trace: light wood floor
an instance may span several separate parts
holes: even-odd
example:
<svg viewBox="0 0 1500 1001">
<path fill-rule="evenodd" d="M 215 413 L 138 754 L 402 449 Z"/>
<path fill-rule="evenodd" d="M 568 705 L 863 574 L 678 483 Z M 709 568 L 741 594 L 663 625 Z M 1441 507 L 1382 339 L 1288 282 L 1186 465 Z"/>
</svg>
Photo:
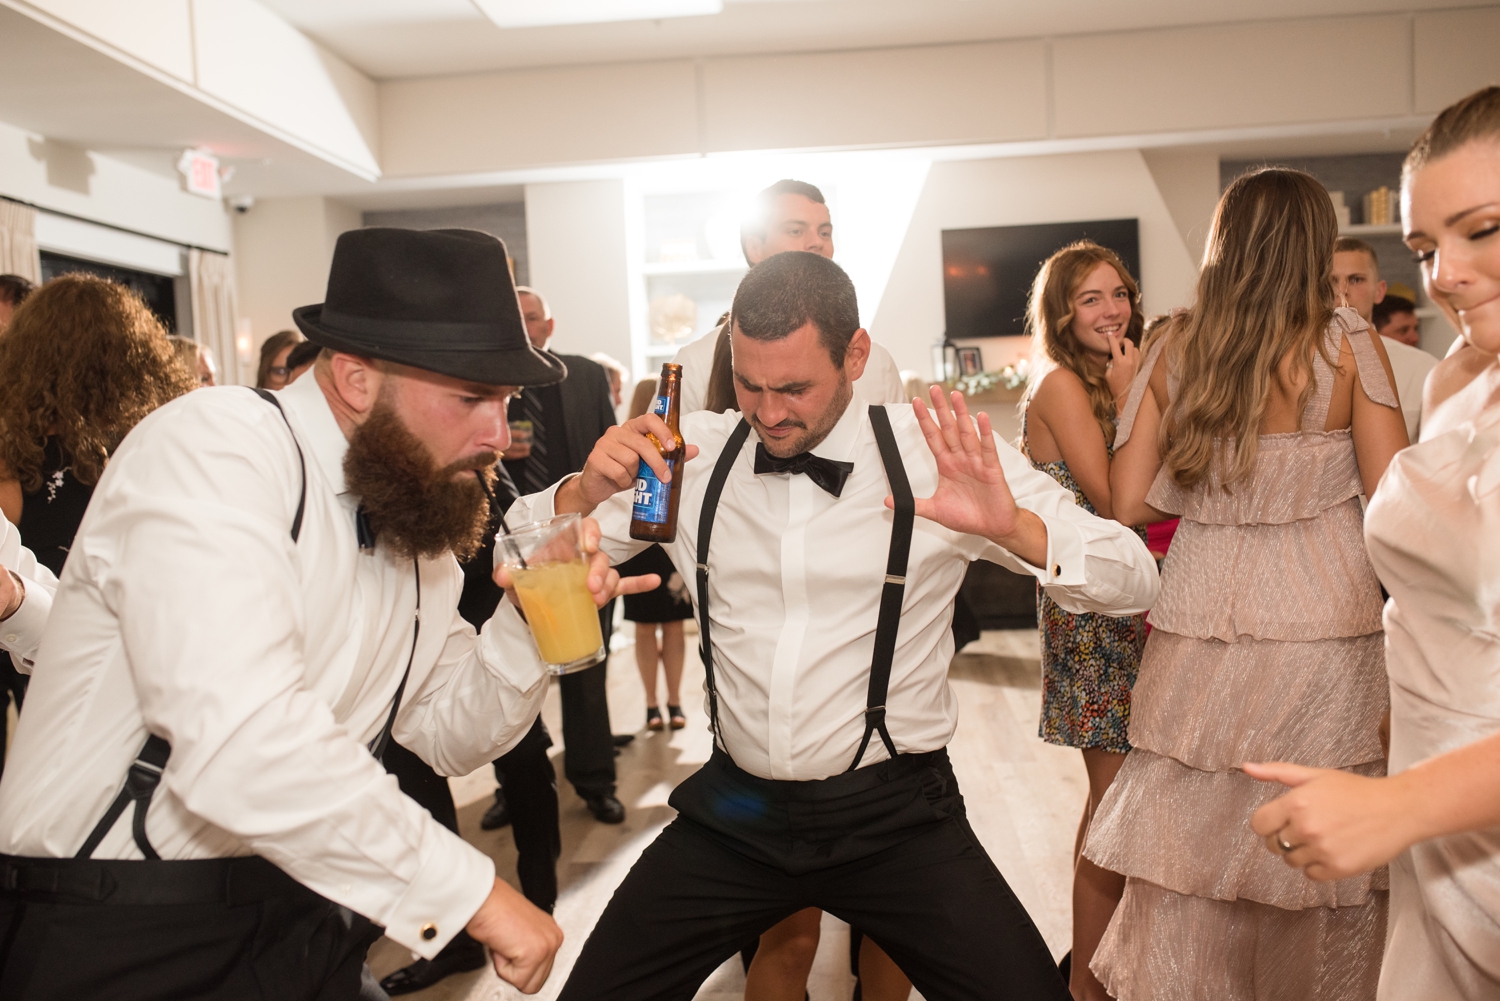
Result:
<svg viewBox="0 0 1500 1001">
<path fill-rule="evenodd" d="M 1035 631 L 989 632 L 954 659 L 949 674 L 960 704 L 961 720 L 950 750 L 975 831 L 1058 957 L 1068 949 L 1072 847 L 1087 788 L 1080 752 L 1043 743 L 1036 737 L 1040 703 L 1038 645 Z M 653 734 L 643 729 L 645 699 L 635 666 L 631 626 L 627 624 L 609 661 L 609 698 L 614 732 L 639 734 L 618 758 L 619 796 L 627 809 L 626 823 L 615 827 L 596 823 L 561 774 L 560 708 L 555 685 L 543 713 L 558 746 L 552 749 L 559 773 L 562 844 L 556 917 L 567 937 L 550 980 L 537 998 L 555 999 L 592 925 L 634 860 L 674 814 L 666 804 L 670 790 L 707 760 L 711 745 L 702 708 L 702 670 L 691 650 L 695 639 L 691 634 L 682 696 L 689 721 L 686 730 Z M 498 874 L 515 884 L 515 852 L 509 828 L 485 833 L 478 826 L 495 784 L 491 770 L 485 769 L 452 782 L 463 836 L 495 859 Z M 822 942 L 809 986 L 812 1001 L 850 1001 L 853 983 L 847 971 L 847 926 L 825 914 Z M 451 978 L 410 998 L 420 1001 L 508 1001 L 522 997 L 488 970 Z M 737 1001 L 743 996 L 743 977 L 737 957 L 715 973 L 697 994 L 699 1001 Z M 378 977 L 408 963 L 412 954 L 387 939 L 372 948 L 370 964 Z"/>
</svg>

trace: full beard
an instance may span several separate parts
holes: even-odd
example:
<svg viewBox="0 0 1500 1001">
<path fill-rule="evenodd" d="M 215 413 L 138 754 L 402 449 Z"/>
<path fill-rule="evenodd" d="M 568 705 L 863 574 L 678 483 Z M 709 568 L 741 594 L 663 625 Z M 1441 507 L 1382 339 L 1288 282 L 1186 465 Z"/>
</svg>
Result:
<svg viewBox="0 0 1500 1001">
<path fill-rule="evenodd" d="M 489 523 L 489 505 L 479 477 L 494 478 L 495 453 L 485 453 L 439 468 L 422 442 L 408 430 L 392 406 L 382 399 L 351 435 L 343 466 L 347 487 L 358 496 L 374 531 L 399 558 L 433 558 L 451 552 L 461 561 L 472 557 L 478 550 Z"/>
</svg>

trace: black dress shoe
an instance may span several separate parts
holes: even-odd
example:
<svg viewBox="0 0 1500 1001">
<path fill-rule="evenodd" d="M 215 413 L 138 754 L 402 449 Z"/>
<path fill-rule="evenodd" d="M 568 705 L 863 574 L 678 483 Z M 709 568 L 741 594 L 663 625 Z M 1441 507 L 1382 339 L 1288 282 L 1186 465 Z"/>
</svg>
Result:
<svg viewBox="0 0 1500 1001">
<path fill-rule="evenodd" d="M 465 930 L 461 932 L 431 960 L 420 959 L 408 966 L 390 974 L 380 981 L 380 986 L 391 996 L 405 995 L 427 988 L 451 975 L 481 969 L 488 960 L 483 945 L 469 936 Z"/>
<path fill-rule="evenodd" d="M 616 734 L 612 735 L 612 743 L 615 748 L 620 748 L 628 745 L 634 741 L 636 735 L 632 733 L 626 734 Z"/>
<path fill-rule="evenodd" d="M 625 807 L 613 793 L 584 799 L 587 807 L 597 821 L 607 824 L 618 824 L 623 822 L 625 818 Z"/>
<path fill-rule="evenodd" d="M 482 817 L 480 823 L 481 829 L 487 831 L 496 830 L 509 825 L 511 821 L 508 812 L 508 805 L 503 796 L 497 794 L 495 801 L 486 811 Z"/>
</svg>

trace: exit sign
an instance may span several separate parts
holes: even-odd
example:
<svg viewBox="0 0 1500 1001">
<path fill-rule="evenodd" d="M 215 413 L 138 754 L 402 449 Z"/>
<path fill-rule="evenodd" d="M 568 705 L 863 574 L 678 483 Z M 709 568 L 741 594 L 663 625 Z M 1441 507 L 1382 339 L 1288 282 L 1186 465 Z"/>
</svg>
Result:
<svg viewBox="0 0 1500 1001">
<path fill-rule="evenodd" d="M 185 190 L 191 193 L 210 198 L 218 199 L 221 195 L 219 162 L 213 154 L 204 150 L 187 149 L 183 152 L 177 164 L 177 168 L 183 177 Z"/>
</svg>

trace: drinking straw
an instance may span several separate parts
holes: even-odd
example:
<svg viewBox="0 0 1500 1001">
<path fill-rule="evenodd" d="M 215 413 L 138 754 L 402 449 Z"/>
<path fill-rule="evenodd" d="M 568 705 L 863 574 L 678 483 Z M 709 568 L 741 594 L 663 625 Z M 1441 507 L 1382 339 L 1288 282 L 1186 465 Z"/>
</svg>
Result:
<svg viewBox="0 0 1500 1001">
<path fill-rule="evenodd" d="M 493 492 L 484 475 L 482 469 L 475 469 L 476 477 L 489 502 L 491 509 L 499 519 L 502 530 L 507 537 L 513 534 L 507 524 L 503 512 L 499 509 Z M 519 545 L 515 550 L 518 559 L 523 570 L 530 570 L 520 551 Z"/>
</svg>

